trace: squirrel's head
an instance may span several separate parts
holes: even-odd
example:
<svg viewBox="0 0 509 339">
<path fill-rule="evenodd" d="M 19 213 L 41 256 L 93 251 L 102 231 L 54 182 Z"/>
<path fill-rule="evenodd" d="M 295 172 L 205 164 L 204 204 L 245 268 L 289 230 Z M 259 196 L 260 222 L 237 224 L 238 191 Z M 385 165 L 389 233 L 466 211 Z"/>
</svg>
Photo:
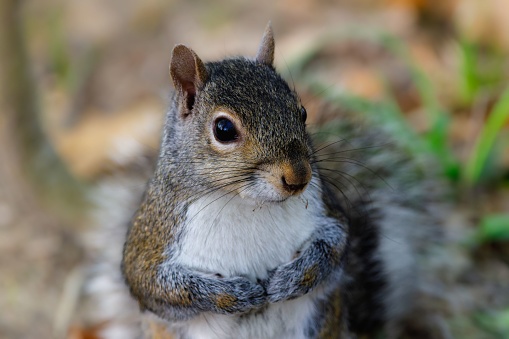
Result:
<svg viewBox="0 0 509 339">
<path fill-rule="evenodd" d="M 311 181 L 312 171 L 310 160 L 312 150 L 310 140 L 305 130 L 306 111 L 296 94 L 277 73 L 273 65 L 274 53 L 274 41 L 271 28 L 269 23 L 255 59 L 236 58 L 204 64 L 192 50 L 182 45 L 177 45 L 173 50 L 170 66 L 170 74 L 176 89 L 174 104 L 169 114 L 162 146 L 161 157 L 170 157 L 175 172 L 180 168 L 179 175 L 188 175 L 184 180 L 195 188 L 197 194 L 207 194 L 217 189 L 261 202 L 286 200 L 303 192 Z"/>
</svg>

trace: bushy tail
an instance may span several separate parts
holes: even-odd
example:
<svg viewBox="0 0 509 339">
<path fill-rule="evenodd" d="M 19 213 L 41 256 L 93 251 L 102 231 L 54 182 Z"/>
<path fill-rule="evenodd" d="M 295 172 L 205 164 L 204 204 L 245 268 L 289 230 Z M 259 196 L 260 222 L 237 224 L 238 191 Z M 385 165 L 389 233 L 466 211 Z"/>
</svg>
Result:
<svg viewBox="0 0 509 339">
<path fill-rule="evenodd" d="M 429 290 L 434 278 L 432 261 L 433 251 L 440 246 L 446 194 L 445 185 L 438 180 L 440 169 L 434 162 L 423 155 L 414 155 L 395 140 L 390 139 L 382 129 L 373 127 L 347 117 L 329 124 L 319 132 L 316 159 L 323 181 L 340 202 L 350 221 L 349 235 L 350 241 L 346 271 L 348 277 L 344 287 L 347 299 L 350 329 L 354 332 L 367 334 L 383 327 L 390 338 L 404 336 L 405 328 L 414 327 L 408 320 L 416 310 L 422 311 L 424 303 L 420 303 L 421 295 Z M 422 312 L 418 318 L 423 319 Z M 426 338 L 431 336 L 423 334 Z"/>
</svg>

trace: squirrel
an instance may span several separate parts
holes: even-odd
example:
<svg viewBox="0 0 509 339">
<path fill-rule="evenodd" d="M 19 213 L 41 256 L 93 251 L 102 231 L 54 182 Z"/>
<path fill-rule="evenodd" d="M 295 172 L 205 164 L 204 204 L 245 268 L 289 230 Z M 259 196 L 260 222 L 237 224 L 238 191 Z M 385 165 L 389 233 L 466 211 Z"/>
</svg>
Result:
<svg viewBox="0 0 509 339">
<path fill-rule="evenodd" d="M 354 338 L 381 330 L 396 333 L 397 324 L 410 314 L 419 276 L 418 252 L 423 250 L 422 239 L 434 233 L 439 222 L 438 211 L 432 207 L 433 197 L 426 175 L 404 155 L 388 159 L 383 153 L 398 154 L 391 143 L 379 149 L 367 147 L 380 144 L 380 136 L 362 132 L 355 121 L 342 123 L 344 135 L 359 134 L 360 138 L 330 143 L 320 148 L 315 147 L 306 127 L 307 112 L 297 94 L 274 69 L 274 33 L 268 24 L 255 59 L 240 57 L 204 63 L 193 50 L 183 45 L 174 46 L 169 69 L 175 89 L 166 117 L 156 167 L 129 227 L 123 251 L 121 269 L 131 294 L 143 312 L 154 315 L 175 338 Z M 375 172 L 368 167 L 384 165 L 388 173 Z M 400 176 L 391 182 L 391 174 Z"/>
</svg>

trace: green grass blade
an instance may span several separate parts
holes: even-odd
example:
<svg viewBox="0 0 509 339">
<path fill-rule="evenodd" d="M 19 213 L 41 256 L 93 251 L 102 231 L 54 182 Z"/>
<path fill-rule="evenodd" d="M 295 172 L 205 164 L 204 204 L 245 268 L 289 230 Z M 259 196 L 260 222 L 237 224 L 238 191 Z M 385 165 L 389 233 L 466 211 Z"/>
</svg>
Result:
<svg viewBox="0 0 509 339">
<path fill-rule="evenodd" d="M 459 44 L 459 57 L 461 62 L 460 67 L 460 72 L 459 76 L 461 100 L 466 104 L 471 104 L 474 100 L 481 85 L 481 81 L 478 76 L 477 67 L 478 61 L 476 48 L 473 44 L 462 40 Z"/>
<path fill-rule="evenodd" d="M 503 127 L 509 120 L 509 87 L 502 94 L 492 111 L 482 129 L 477 139 L 471 156 L 466 165 L 464 176 L 465 182 L 470 185 L 476 184 L 480 179 L 490 154 L 493 151 L 495 142 L 498 134 Z"/>
<path fill-rule="evenodd" d="M 460 166 L 451 149 L 448 144 L 448 135 L 451 119 L 450 113 L 445 110 L 438 99 L 434 85 L 422 70 L 415 64 L 403 42 L 393 36 L 385 35 L 381 39 L 381 44 L 404 61 L 409 69 L 414 84 L 420 97 L 428 119 L 430 128 L 423 137 L 429 145 L 429 150 L 432 151 L 442 164 L 446 175 L 450 179 L 454 181 L 458 180 L 460 173 Z"/>
</svg>

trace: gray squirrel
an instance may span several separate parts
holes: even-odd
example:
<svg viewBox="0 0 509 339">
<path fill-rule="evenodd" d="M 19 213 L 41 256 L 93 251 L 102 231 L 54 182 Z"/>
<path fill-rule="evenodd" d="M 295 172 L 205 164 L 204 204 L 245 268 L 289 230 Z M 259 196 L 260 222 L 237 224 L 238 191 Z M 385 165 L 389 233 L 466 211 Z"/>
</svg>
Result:
<svg viewBox="0 0 509 339">
<path fill-rule="evenodd" d="M 432 182 L 423 170 L 395 147 L 373 131 L 367 132 L 354 120 L 341 121 L 339 140 L 316 148 L 306 129 L 306 111 L 297 95 L 274 69 L 274 34 L 269 24 L 254 60 L 240 57 L 205 63 L 188 47 L 179 44 L 172 51 L 170 74 L 176 90 L 166 117 L 157 165 L 130 225 L 123 251 L 122 272 L 132 295 L 144 313 L 155 315 L 162 327 L 177 338 L 354 338 L 383 331 L 390 337 L 399 335 L 404 322 L 417 307 L 411 302 L 416 299 L 423 274 L 421 258 L 427 247 L 426 240 L 435 237 L 440 217 Z"/>
</svg>

